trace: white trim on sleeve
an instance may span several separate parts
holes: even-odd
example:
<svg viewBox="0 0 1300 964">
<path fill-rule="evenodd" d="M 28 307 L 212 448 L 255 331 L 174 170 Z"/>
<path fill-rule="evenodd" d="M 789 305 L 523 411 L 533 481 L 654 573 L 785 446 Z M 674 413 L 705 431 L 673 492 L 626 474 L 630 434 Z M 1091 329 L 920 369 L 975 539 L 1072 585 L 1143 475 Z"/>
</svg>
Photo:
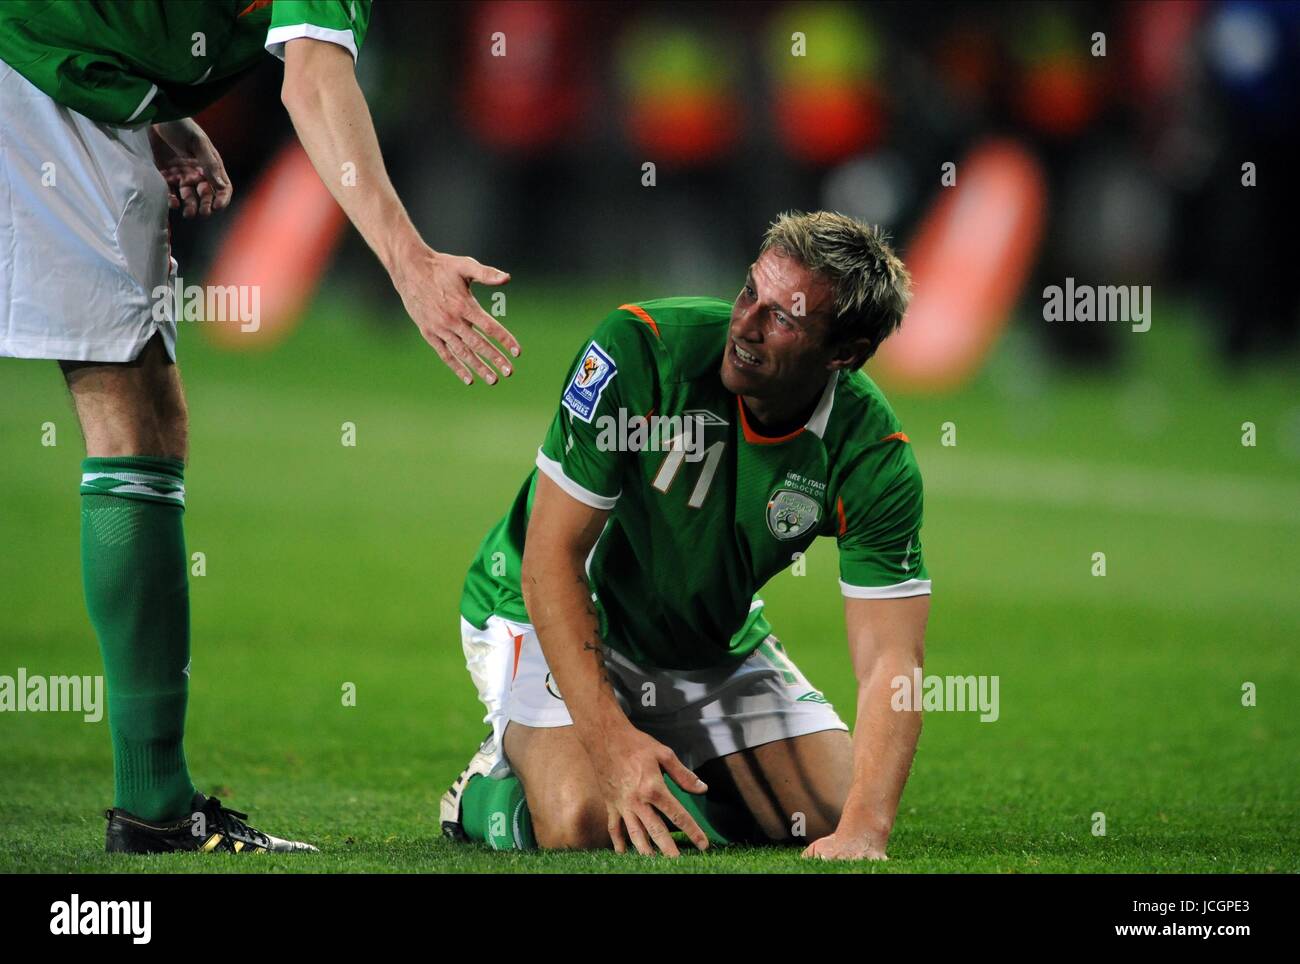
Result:
<svg viewBox="0 0 1300 964">
<path fill-rule="evenodd" d="M 619 495 L 611 496 L 603 496 L 588 490 L 566 476 L 560 463 L 551 459 L 539 448 L 536 463 L 537 467 L 569 495 L 586 505 L 601 510 L 612 510 L 618 501 Z"/>
<path fill-rule="evenodd" d="M 842 593 L 845 597 L 871 599 L 878 599 L 901 598 L 931 594 L 931 580 L 923 580 L 913 578 L 898 584 L 888 586 L 874 587 L 855 586 L 840 580 L 840 585 Z"/>
<path fill-rule="evenodd" d="M 264 46 L 273 55 L 284 61 L 284 45 L 291 39 L 308 38 L 332 43 L 345 47 L 351 54 L 355 63 L 358 57 L 354 35 L 351 29 L 340 30 L 323 27 L 307 23 L 284 25 L 271 28 L 268 32 Z"/>
</svg>

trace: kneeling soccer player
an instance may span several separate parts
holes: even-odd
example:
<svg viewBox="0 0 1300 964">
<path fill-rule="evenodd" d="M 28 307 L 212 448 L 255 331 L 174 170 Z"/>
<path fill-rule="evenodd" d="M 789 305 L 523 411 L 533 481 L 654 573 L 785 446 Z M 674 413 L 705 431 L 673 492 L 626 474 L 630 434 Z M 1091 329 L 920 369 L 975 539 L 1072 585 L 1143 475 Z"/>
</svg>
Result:
<svg viewBox="0 0 1300 964">
<path fill-rule="evenodd" d="M 488 534 L 467 577 L 462 604 L 463 651 L 493 731 L 441 801 L 442 832 L 504 848 L 627 848 L 678 855 L 669 823 L 699 847 L 734 841 L 800 843 L 809 857 L 882 859 L 917 743 L 920 714 L 891 708 L 891 681 L 920 667 L 931 585 L 921 556 L 922 482 L 910 445 L 886 400 L 859 368 L 900 324 L 909 296 L 909 274 L 878 231 L 841 214 L 784 214 L 772 225 L 734 303 L 688 296 L 624 305 L 605 319 L 577 357 L 532 472 L 505 518 Z M 755 591 L 805 553 L 819 534 L 837 538 L 848 641 L 859 693 L 854 737 L 826 699 L 798 670 L 772 631 Z"/>
</svg>

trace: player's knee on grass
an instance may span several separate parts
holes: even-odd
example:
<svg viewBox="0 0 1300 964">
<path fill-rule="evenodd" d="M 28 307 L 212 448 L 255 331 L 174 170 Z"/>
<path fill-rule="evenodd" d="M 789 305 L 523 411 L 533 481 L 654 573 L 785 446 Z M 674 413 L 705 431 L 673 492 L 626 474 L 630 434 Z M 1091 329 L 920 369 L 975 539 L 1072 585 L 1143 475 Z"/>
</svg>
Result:
<svg viewBox="0 0 1300 964">
<path fill-rule="evenodd" d="M 710 761 L 696 770 L 714 794 L 748 810 L 767 842 L 786 845 L 805 845 L 833 833 L 839 822 L 848 791 L 852 749 L 846 734 L 817 733 L 783 744 L 777 743 Z"/>
<path fill-rule="evenodd" d="M 599 849 L 613 846 L 608 834 L 606 812 L 589 759 L 571 727 L 536 728 L 512 722 L 506 728 L 503 740 L 504 753 L 523 784 L 537 846 L 543 849 Z"/>
<path fill-rule="evenodd" d="M 591 850 L 612 847 L 607 827 L 606 808 L 600 799 L 586 797 L 578 787 L 561 785 L 536 802 L 529 796 L 529 808 L 533 822 L 534 833 L 538 846 L 543 849 Z"/>
<path fill-rule="evenodd" d="M 840 812 L 815 811 L 810 807 L 811 812 L 796 811 L 792 815 L 781 842 L 796 845 L 805 845 L 833 833 L 839 821 Z M 798 816 L 803 813 L 802 823 Z"/>
<path fill-rule="evenodd" d="M 805 845 L 833 833 L 839 822 L 842 811 L 842 802 L 821 799 L 817 796 L 815 788 L 809 787 L 802 794 L 786 795 L 786 802 L 782 805 L 773 800 L 773 809 L 763 827 L 773 842 L 790 845 Z"/>
<path fill-rule="evenodd" d="M 832 833 L 838 823 L 839 812 L 827 812 L 812 805 L 796 804 L 787 814 L 773 807 L 754 808 L 754 818 L 768 842 L 776 844 L 795 845 L 805 845 Z"/>
</svg>

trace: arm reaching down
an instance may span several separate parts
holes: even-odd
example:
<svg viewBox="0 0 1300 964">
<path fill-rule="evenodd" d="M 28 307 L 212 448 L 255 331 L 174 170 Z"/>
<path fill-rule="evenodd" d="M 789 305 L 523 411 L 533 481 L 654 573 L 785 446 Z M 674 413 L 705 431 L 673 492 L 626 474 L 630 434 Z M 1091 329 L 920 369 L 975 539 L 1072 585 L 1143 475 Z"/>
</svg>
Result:
<svg viewBox="0 0 1300 964">
<path fill-rule="evenodd" d="M 853 781 L 838 825 L 833 834 L 815 841 L 804 852 L 804 856 L 832 859 L 885 859 L 885 851 L 921 730 L 921 709 L 895 710 L 891 704 L 894 678 L 901 676 L 911 678 L 914 670 L 923 666 L 924 634 L 930 606 L 929 594 L 903 598 L 883 599 L 845 598 L 846 626 L 855 675 L 858 681 L 857 715 L 853 733 Z"/>
<path fill-rule="evenodd" d="M 304 148 L 321 179 L 388 272 L 406 310 L 426 340 L 465 384 L 472 384 L 474 371 L 489 384 L 497 382 L 493 365 L 506 377 L 512 372 L 510 359 L 483 335 L 494 338 L 516 357 L 520 346 L 508 330 L 484 311 L 471 294 L 470 282 L 501 286 L 510 275 L 469 258 L 436 252 L 422 240 L 389 180 L 365 99 L 356 81 L 352 53 L 338 44 L 301 37 L 285 43 L 282 99 Z"/>
<path fill-rule="evenodd" d="M 680 762 L 673 751 L 633 726 L 619 704 L 607 672 L 597 616 L 585 570 L 585 560 L 602 532 L 609 512 L 586 505 L 564 491 L 547 475 L 539 471 L 525 544 L 521 580 L 525 604 L 550 670 L 562 692 L 577 735 L 592 762 L 607 809 L 607 824 L 616 852 L 625 852 L 628 838 L 640 853 L 650 855 L 656 848 L 669 857 L 680 855 L 662 816 L 684 831 L 698 849 L 707 849 L 707 836 L 668 790 L 663 778 L 665 772 L 688 792 L 703 793 L 706 785 Z"/>
</svg>

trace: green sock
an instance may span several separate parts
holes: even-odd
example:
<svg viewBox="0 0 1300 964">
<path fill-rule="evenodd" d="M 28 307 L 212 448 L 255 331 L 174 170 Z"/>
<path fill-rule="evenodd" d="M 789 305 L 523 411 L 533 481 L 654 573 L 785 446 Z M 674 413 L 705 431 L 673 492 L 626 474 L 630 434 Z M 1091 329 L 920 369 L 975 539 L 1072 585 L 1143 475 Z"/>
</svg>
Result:
<svg viewBox="0 0 1300 964">
<path fill-rule="evenodd" d="M 461 800 L 462 826 L 469 839 L 487 843 L 495 850 L 531 849 L 537 846 L 521 781 L 512 775 L 498 780 L 478 775 L 470 778 Z M 751 815 L 742 807 L 684 792 L 670 777 L 664 776 L 668 789 L 683 805 L 704 831 L 711 844 L 719 845 L 763 838 Z"/>
<path fill-rule="evenodd" d="M 182 746 L 188 690 L 189 654 L 188 568 L 182 523 L 184 505 L 183 462 L 173 459 L 132 456 L 84 459 L 81 487 L 82 563 L 87 610 L 99 640 L 105 670 L 115 775 L 115 806 L 151 822 L 176 819 L 188 813 L 194 793 Z"/>
<path fill-rule="evenodd" d="M 701 795 L 688 793 L 680 788 L 671 777 L 665 775 L 665 781 L 669 790 L 697 822 L 713 846 L 744 842 L 757 842 L 765 839 L 752 815 L 742 806 L 713 798 L 707 794 Z"/>
<path fill-rule="evenodd" d="M 461 806 L 463 828 L 470 839 L 487 843 L 495 850 L 532 849 L 537 847 L 521 781 L 513 776 L 497 779 L 477 775 L 470 778 L 462 797 Z"/>
</svg>

